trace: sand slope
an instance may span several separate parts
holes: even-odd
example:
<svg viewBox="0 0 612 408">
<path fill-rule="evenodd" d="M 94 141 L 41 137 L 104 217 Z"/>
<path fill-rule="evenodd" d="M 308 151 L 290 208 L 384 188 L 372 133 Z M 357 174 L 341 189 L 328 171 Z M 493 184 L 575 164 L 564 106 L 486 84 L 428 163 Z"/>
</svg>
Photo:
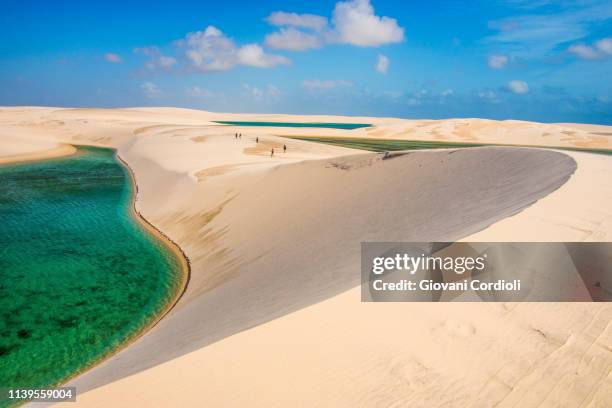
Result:
<svg viewBox="0 0 612 408">
<path fill-rule="evenodd" d="M 142 213 L 159 226 L 184 249 L 192 264 L 192 276 L 186 293 L 172 313 L 146 336 L 126 350 L 74 382 L 81 390 L 97 386 L 197 349 L 230 335 L 351 288 L 359 283 L 360 242 L 387 240 L 455 240 L 511 215 L 562 185 L 575 169 L 575 162 L 563 154 L 528 149 L 482 148 L 403 154 L 384 160 L 382 155 L 369 154 L 298 163 L 238 176 L 225 175 L 194 185 L 172 183 L 171 190 L 163 191 L 163 184 L 143 181 L 141 185 Z M 149 169 L 146 177 L 159 181 L 158 175 Z M 182 202 L 166 197 L 184 197 Z M 138 160 L 132 161 L 138 169 Z"/>
<path fill-rule="evenodd" d="M 573 304 L 360 304 L 358 288 L 227 339 L 144 372 L 98 389 L 79 397 L 79 406 L 104 407 L 111 398 L 115 406 L 129 407 L 136 398 L 143 406 L 155 407 L 204 405 L 216 407 L 356 406 L 381 407 L 397 406 L 422 407 L 606 407 L 612 398 L 611 365 L 612 328 L 609 323 L 612 316 L 612 308 L 577 303 Z"/>
</svg>

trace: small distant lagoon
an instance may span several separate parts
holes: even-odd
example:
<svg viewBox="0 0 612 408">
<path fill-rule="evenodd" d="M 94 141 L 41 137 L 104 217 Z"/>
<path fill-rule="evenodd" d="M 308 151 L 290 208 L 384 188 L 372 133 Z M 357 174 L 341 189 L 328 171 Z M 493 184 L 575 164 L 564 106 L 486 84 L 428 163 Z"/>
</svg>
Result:
<svg viewBox="0 0 612 408">
<path fill-rule="evenodd" d="M 113 150 L 97 148 L 79 148 L 76 156 L 34 163 L 0 166 L 0 387 L 21 388 L 46 387 L 62 382 L 113 352 L 157 319 L 170 305 L 182 288 L 184 273 L 182 261 L 166 244 L 146 230 L 136 218 L 132 208 L 133 189 L 128 170 L 117 162 Z M 0 400 L 0 408 L 9 402 Z"/>
<path fill-rule="evenodd" d="M 225 125 L 242 126 L 280 127 L 309 128 L 327 128 L 351 130 L 361 128 L 370 127 L 372 124 L 344 123 L 339 123 L 297 122 L 277 122 L 255 121 L 215 121 L 213 122 Z"/>
</svg>

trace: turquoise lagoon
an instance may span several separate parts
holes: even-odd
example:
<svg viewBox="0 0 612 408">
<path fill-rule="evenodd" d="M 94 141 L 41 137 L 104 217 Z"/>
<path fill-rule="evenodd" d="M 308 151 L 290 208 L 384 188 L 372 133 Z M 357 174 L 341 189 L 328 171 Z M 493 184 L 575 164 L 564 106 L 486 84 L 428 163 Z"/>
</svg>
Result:
<svg viewBox="0 0 612 408">
<path fill-rule="evenodd" d="M 314 122 L 310 123 L 306 122 L 276 122 L 254 121 L 216 121 L 214 122 L 225 125 L 244 126 L 255 126 L 278 127 L 314 128 L 329 128 L 350 130 L 359 128 L 370 127 L 372 124 L 343 123 L 320 123 Z"/>
<path fill-rule="evenodd" d="M 66 158 L 25 164 L 0 166 L 0 387 L 44 387 L 60 383 L 112 353 L 156 320 L 169 306 L 181 289 L 184 277 L 183 260 L 164 243 L 147 231 L 136 218 L 132 209 L 132 185 L 128 170 L 117 162 L 113 149 L 79 148 L 77 155 Z M 0 400 L 0 406 L 8 402 Z"/>
</svg>

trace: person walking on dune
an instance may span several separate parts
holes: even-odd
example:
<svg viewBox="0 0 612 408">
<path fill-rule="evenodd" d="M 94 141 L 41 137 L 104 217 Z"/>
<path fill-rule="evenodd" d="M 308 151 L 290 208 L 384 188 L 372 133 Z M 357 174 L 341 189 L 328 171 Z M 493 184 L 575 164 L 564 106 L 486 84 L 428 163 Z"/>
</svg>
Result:
<svg viewBox="0 0 612 408">
<path fill-rule="evenodd" d="M 287 149 L 286 143 L 285 145 L 284 143 L 283 148 L 284 153 L 286 153 Z"/>
<path fill-rule="evenodd" d="M 271 157 L 275 156 L 274 155 L 274 148 L 272 148 L 271 151 Z"/>
<path fill-rule="evenodd" d="M 256 142 L 257 144 L 259 140 L 257 136 L 256 138 Z"/>
</svg>

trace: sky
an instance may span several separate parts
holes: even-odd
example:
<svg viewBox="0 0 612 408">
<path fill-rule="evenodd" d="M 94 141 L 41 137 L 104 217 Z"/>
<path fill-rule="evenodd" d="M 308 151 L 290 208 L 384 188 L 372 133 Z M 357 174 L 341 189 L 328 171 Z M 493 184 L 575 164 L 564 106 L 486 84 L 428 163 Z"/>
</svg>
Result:
<svg viewBox="0 0 612 408">
<path fill-rule="evenodd" d="M 53 1 L 3 0 L 0 9 L 0 105 L 23 105 L 97 107 L 171 106 L 230 112 L 362 115 L 414 118 L 480 117 L 484 118 L 612 124 L 612 3 L 608 0 L 549 1 L 545 0 L 400 1 L 394 0 L 298 1 L 179 1 Z"/>
</svg>

